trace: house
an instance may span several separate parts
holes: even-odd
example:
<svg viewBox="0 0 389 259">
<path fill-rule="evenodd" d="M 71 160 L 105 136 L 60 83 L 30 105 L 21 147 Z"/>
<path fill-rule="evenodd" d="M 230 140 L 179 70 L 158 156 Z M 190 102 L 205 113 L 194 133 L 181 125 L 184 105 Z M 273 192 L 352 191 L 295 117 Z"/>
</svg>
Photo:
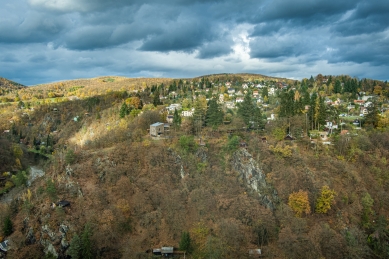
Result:
<svg viewBox="0 0 389 259">
<path fill-rule="evenodd" d="M 248 86 L 245 82 L 242 86 L 243 89 L 248 89 Z"/>
<path fill-rule="evenodd" d="M 161 250 L 161 255 L 164 257 L 168 257 L 173 255 L 173 252 L 174 248 L 172 247 L 162 247 Z"/>
<path fill-rule="evenodd" d="M 363 105 L 364 105 L 365 101 L 366 100 L 354 100 L 354 104 Z"/>
<path fill-rule="evenodd" d="M 236 94 L 236 96 L 243 96 L 243 93 L 239 90 Z"/>
<path fill-rule="evenodd" d="M 182 117 L 189 117 L 193 116 L 193 111 L 194 113 L 193 109 L 189 111 L 182 111 L 181 114 Z"/>
<path fill-rule="evenodd" d="M 268 95 L 274 95 L 275 93 L 275 88 L 274 87 L 270 87 L 268 91 Z"/>
<path fill-rule="evenodd" d="M 256 90 L 252 92 L 254 93 L 253 94 L 254 98 L 256 98 L 259 94 L 260 93 Z"/>
<path fill-rule="evenodd" d="M 295 138 L 294 138 L 289 134 L 283 139 L 289 141 L 295 140 Z"/>
<path fill-rule="evenodd" d="M 173 111 L 178 110 L 182 109 L 182 108 L 181 104 L 172 104 L 166 108 L 169 112 L 175 112 Z"/>
<path fill-rule="evenodd" d="M 236 103 L 242 103 L 244 100 L 244 98 L 242 97 L 237 97 L 236 99 Z"/>
<path fill-rule="evenodd" d="M 155 123 L 150 125 L 150 136 L 153 137 L 157 137 L 164 133 L 164 123 L 158 122 Z"/>
<path fill-rule="evenodd" d="M 241 143 L 240 141 L 240 147 L 243 148 L 247 149 L 248 146 L 247 143 L 242 141 Z"/>
<path fill-rule="evenodd" d="M 233 88 L 228 88 L 227 92 L 229 93 L 227 94 L 234 94 L 235 93 L 235 89 Z"/>
<path fill-rule="evenodd" d="M 235 106 L 234 102 L 226 102 L 225 104 L 227 109 L 234 109 L 235 107 Z"/>
<path fill-rule="evenodd" d="M 171 115 L 167 115 L 166 121 L 169 123 L 173 123 L 173 117 L 175 116 Z"/>
<path fill-rule="evenodd" d="M 225 85 L 225 86 L 230 87 L 231 85 L 230 81 L 229 83 L 228 81 Z"/>
<path fill-rule="evenodd" d="M 224 101 L 224 94 L 219 94 L 219 103 L 223 103 Z"/>
<path fill-rule="evenodd" d="M 324 131 L 323 132 L 319 132 L 319 133 L 321 140 L 327 140 L 328 134 L 328 132 Z"/>
</svg>

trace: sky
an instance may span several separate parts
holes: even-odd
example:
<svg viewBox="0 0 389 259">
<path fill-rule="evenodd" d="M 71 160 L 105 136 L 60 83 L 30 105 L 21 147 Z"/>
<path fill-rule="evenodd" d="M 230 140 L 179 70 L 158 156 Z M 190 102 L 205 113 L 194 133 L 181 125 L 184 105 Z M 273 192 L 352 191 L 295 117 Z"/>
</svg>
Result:
<svg viewBox="0 0 389 259">
<path fill-rule="evenodd" d="M 346 74 L 353 77 L 389 80 L 389 0 L 234 0 L 113 0 L 0 0 L 0 76 L 28 86 L 71 79 L 105 76 L 186 78 L 219 73 L 254 73 L 296 79 L 308 78 L 317 74 L 330 75 Z"/>
</svg>

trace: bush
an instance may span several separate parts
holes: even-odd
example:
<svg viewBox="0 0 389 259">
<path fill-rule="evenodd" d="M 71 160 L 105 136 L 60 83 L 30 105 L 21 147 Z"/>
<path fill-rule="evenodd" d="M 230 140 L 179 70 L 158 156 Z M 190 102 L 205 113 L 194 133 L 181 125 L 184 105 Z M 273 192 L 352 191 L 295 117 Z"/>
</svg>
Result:
<svg viewBox="0 0 389 259">
<path fill-rule="evenodd" d="M 228 140 L 227 145 L 227 150 L 231 152 L 236 151 L 234 150 L 238 149 L 239 145 L 239 137 L 237 136 L 233 136 Z"/>
<path fill-rule="evenodd" d="M 71 150 L 68 150 L 65 156 L 65 160 L 66 164 L 73 164 L 75 160 L 76 157 L 75 156 L 74 151 L 70 149 Z"/>
<path fill-rule="evenodd" d="M 25 185 L 27 182 L 28 178 L 25 171 L 19 171 L 17 174 L 12 176 L 11 179 L 13 183 L 14 183 L 16 187 L 18 187 L 22 185 Z"/>
<path fill-rule="evenodd" d="M 185 153 L 191 153 L 196 151 L 197 149 L 197 145 L 194 139 L 194 136 L 187 136 L 185 135 L 180 137 L 179 142 L 180 147 L 184 152 Z"/>
</svg>

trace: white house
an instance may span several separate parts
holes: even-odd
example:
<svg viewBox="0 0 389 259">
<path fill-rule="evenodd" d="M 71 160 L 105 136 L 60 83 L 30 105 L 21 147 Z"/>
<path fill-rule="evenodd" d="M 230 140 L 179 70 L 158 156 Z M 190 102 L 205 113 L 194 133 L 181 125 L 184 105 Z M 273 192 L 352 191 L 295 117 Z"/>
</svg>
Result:
<svg viewBox="0 0 389 259">
<path fill-rule="evenodd" d="M 275 88 L 274 87 L 270 87 L 268 91 L 269 96 L 270 95 L 274 95 L 275 93 Z"/>
<path fill-rule="evenodd" d="M 187 111 L 182 111 L 181 114 L 182 117 L 189 117 L 193 116 L 194 109 Z"/>
<path fill-rule="evenodd" d="M 234 94 L 235 93 L 235 89 L 233 88 L 228 88 L 227 92 L 229 93 L 227 94 Z"/>
<path fill-rule="evenodd" d="M 242 103 L 244 100 L 244 98 L 242 97 L 237 97 L 236 99 L 236 103 Z"/>
<path fill-rule="evenodd" d="M 248 89 L 248 86 L 245 82 L 242 86 L 243 89 Z"/>
<path fill-rule="evenodd" d="M 223 103 L 224 101 L 224 94 L 219 94 L 219 103 Z"/>
</svg>

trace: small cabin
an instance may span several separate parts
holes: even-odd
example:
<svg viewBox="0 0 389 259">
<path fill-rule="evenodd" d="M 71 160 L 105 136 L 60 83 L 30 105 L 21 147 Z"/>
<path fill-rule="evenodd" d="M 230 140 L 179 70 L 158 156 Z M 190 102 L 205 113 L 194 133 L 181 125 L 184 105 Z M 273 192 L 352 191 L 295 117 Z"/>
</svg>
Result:
<svg viewBox="0 0 389 259">
<path fill-rule="evenodd" d="M 172 247 L 163 247 L 162 246 L 161 251 L 162 256 L 167 257 L 172 256 L 173 254 L 173 252 L 174 248 Z"/>
<path fill-rule="evenodd" d="M 0 250 L 4 251 L 2 252 L 7 252 L 8 250 L 8 240 L 6 240 L 0 243 Z"/>
<path fill-rule="evenodd" d="M 153 137 L 157 137 L 164 133 L 164 123 L 158 122 L 157 123 L 151 124 L 150 127 L 150 136 Z"/>
<path fill-rule="evenodd" d="M 240 147 L 243 148 L 247 149 L 248 146 L 247 143 L 242 141 L 241 143 L 240 141 Z"/>
<path fill-rule="evenodd" d="M 284 140 L 291 141 L 295 140 L 295 138 L 293 138 L 289 133 L 284 139 Z"/>
</svg>

